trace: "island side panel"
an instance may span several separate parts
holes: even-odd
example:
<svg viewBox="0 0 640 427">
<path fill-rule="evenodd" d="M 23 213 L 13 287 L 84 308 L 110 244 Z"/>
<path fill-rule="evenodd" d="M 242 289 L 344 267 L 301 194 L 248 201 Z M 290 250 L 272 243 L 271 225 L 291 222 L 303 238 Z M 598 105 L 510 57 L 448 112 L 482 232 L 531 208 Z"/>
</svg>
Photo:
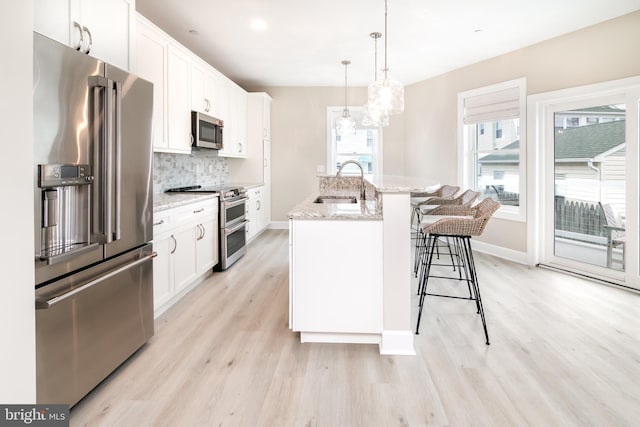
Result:
<svg viewBox="0 0 640 427">
<path fill-rule="evenodd" d="M 382 246 L 383 223 L 378 220 L 292 220 L 290 224 L 292 233 L 291 264 L 291 326 L 294 331 L 325 333 L 352 334 L 376 334 L 379 338 L 383 325 L 383 296 L 382 281 L 383 275 Z M 349 342 L 348 335 L 340 337 L 342 342 Z"/>
<path fill-rule="evenodd" d="M 411 256 L 410 249 L 411 245 L 410 224 L 410 193 L 391 193 L 381 193 L 383 214 L 383 297 L 384 301 L 382 341 L 380 347 L 381 354 L 414 355 L 415 353 L 411 323 Z"/>
</svg>

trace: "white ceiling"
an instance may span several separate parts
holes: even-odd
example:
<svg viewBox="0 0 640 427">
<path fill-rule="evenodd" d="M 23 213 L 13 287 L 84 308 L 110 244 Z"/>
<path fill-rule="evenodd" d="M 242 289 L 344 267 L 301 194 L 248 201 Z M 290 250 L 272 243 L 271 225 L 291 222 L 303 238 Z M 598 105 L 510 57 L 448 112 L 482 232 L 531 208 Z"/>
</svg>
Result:
<svg viewBox="0 0 640 427">
<path fill-rule="evenodd" d="M 136 0 L 137 10 L 176 39 L 244 88 L 264 86 L 340 86 L 344 84 L 343 59 L 352 60 L 349 69 L 349 86 L 365 86 L 374 78 L 374 40 L 368 35 L 375 31 L 384 32 L 384 0 Z M 388 63 L 391 76 L 406 85 L 452 70 L 640 9 L 640 0 L 388 0 Z M 261 32 L 251 29 L 250 24 L 255 17 L 265 20 L 267 28 Z M 378 41 L 378 69 L 383 68 L 384 42 L 384 37 Z M 189 34 L 192 29 L 198 31 L 197 35 Z"/>
</svg>

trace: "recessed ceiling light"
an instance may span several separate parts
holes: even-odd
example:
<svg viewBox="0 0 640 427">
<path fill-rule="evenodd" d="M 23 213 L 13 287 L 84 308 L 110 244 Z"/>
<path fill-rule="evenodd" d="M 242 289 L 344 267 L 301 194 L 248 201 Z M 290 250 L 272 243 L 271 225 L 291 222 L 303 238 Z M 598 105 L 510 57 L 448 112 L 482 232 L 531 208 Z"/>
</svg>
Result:
<svg viewBox="0 0 640 427">
<path fill-rule="evenodd" d="M 251 28 L 256 31 L 263 31 L 267 29 L 267 22 L 263 19 L 259 18 L 255 18 L 251 20 L 250 26 Z"/>
<path fill-rule="evenodd" d="M 188 29 L 188 33 L 194 35 L 198 35 L 199 33 L 198 31 L 194 29 L 190 29 L 189 31 Z"/>
</svg>

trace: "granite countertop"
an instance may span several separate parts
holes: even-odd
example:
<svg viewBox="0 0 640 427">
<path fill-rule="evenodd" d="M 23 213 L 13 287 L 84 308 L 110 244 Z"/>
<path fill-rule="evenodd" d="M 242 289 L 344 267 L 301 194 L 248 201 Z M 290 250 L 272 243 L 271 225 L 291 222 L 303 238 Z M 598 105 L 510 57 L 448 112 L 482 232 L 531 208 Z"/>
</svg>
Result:
<svg viewBox="0 0 640 427">
<path fill-rule="evenodd" d="M 413 177 L 394 175 L 376 175 L 374 176 L 365 176 L 365 181 L 374 187 L 377 192 L 382 193 L 395 193 L 418 192 L 427 192 L 434 191 L 442 185 L 436 180 L 431 178 Z M 359 179 L 359 175 L 346 175 L 341 178 L 354 179 Z M 335 179 L 336 175 L 318 175 L 319 178 L 324 178 Z"/>
<path fill-rule="evenodd" d="M 207 193 L 154 193 L 153 213 L 193 203 L 218 197 L 217 194 Z"/>
<path fill-rule="evenodd" d="M 294 207 L 289 213 L 289 219 L 319 219 L 342 220 L 382 220 L 382 212 L 381 208 L 376 200 L 359 200 L 356 204 L 342 203 L 312 203 L 318 196 L 317 194 L 306 199 Z"/>
<path fill-rule="evenodd" d="M 250 189 L 265 185 L 261 182 L 233 182 L 229 184 L 229 185 L 233 187 L 237 187 L 241 188 Z"/>
</svg>

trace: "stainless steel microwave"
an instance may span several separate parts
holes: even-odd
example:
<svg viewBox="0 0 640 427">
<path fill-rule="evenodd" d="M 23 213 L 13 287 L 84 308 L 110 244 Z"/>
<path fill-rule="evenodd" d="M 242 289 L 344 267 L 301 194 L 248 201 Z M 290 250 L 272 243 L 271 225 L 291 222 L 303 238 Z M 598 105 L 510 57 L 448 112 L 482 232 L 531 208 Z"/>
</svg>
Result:
<svg viewBox="0 0 640 427">
<path fill-rule="evenodd" d="M 223 149 L 223 132 L 224 124 L 223 120 L 218 119 L 192 110 L 191 117 L 192 143 L 193 147 L 216 149 Z"/>
</svg>

